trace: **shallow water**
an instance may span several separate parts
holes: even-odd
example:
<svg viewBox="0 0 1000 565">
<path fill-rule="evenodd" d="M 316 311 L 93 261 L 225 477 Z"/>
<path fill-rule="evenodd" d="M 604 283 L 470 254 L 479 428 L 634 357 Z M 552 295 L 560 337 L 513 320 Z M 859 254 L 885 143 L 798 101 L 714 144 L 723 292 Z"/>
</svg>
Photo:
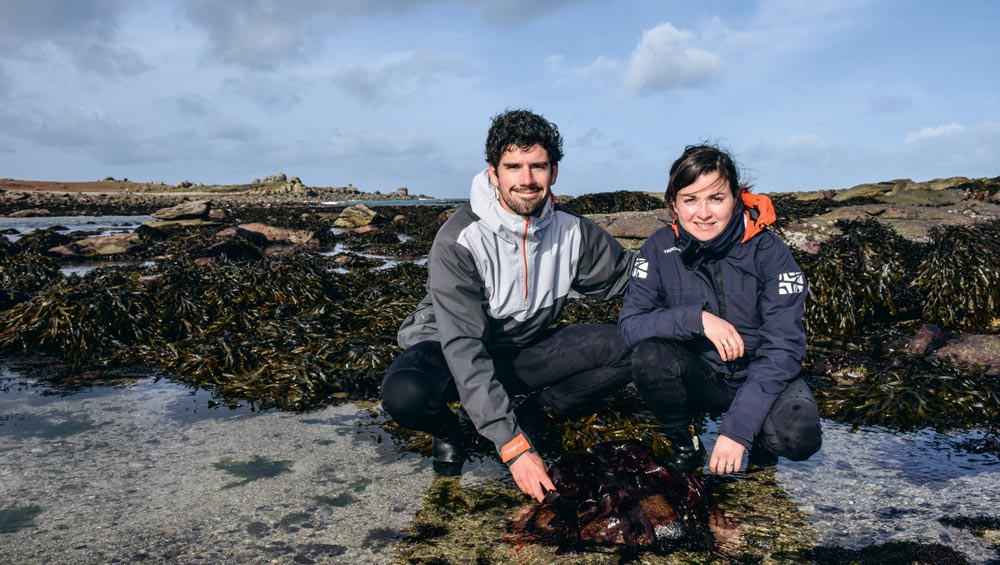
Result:
<svg viewBox="0 0 1000 565">
<path fill-rule="evenodd" d="M 57 226 L 66 227 L 68 232 L 77 231 L 99 231 L 106 235 L 113 235 L 132 232 L 143 222 L 153 220 L 152 216 L 144 215 L 137 216 L 56 216 L 17 218 L 0 217 L 0 232 L 10 229 L 18 230 L 18 234 L 10 234 L 6 236 L 12 241 L 16 241 L 24 234 L 37 230 Z"/>
<path fill-rule="evenodd" d="M 803 538 L 811 538 L 816 545 L 855 549 L 892 540 L 942 544 L 964 553 L 972 563 L 986 563 L 999 558 L 986 541 L 968 532 L 939 523 L 943 517 L 996 516 L 1000 500 L 1000 458 L 995 454 L 978 455 L 964 451 L 959 445 L 984 436 L 979 430 L 942 434 L 929 430 L 902 433 L 876 428 L 852 430 L 848 426 L 824 420 L 824 443 L 822 451 L 806 462 L 792 462 L 782 459 L 775 471 L 744 474 L 740 480 L 715 486 L 719 491 L 760 491 L 773 498 L 777 505 L 790 507 L 795 523 L 805 523 L 807 531 L 794 533 Z M 210 393 L 161 379 L 128 380 L 69 391 L 47 387 L 22 373 L 0 368 L 0 443 L 9 446 L 28 438 L 59 438 L 85 434 L 104 424 L 100 421 L 74 418 L 65 410 L 66 402 L 85 402 L 100 397 L 129 399 L 120 409 L 135 415 L 137 424 L 155 414 L 157 421 L 169 420 L 181 425 L 215 420 L 228 422 L 227 426 L 255 414 L 246 407 L 229 409 L 214 402 Z M 767 547 L 774 537 L 788 534 L 783 518 L 776 519 L 759 501 L 751 505 L 728 504 L 725 516 L 744 526 L 743 543 Z M 489 460 L 470 465 L 462 482 L 507 480 L 502 467 Z M 710 420 L 703 435 L 709 450 L 719 422 Z M 190 473 L 216 474 L 212 469 L 191 469 Z"/>
</svg>

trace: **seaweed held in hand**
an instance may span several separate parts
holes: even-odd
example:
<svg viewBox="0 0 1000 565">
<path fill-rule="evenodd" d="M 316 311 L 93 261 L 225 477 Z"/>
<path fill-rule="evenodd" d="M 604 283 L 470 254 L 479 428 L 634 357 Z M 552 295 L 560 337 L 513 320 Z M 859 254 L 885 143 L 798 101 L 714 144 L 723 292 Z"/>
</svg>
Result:
<svg viewBox="0 0 1000 565">
<path fill-rule="evenodd" d="M 557 544 L 561 550 L 577 549 L 598 545 L 617 545 L 635 548 L 654 548 L 665 549 L 697 539 L 697 534 L 706 530 L 710 500 L 706 489 L 694 475 L 671 470 L 656 462 L 651 454 L 636 440 L 601 443 L 563 458 L 549 472 L 557 491 L 548 493 L 543 503 L 534 503 L 522 513 L 512 526 L 515 541 Z"/>
</svg>

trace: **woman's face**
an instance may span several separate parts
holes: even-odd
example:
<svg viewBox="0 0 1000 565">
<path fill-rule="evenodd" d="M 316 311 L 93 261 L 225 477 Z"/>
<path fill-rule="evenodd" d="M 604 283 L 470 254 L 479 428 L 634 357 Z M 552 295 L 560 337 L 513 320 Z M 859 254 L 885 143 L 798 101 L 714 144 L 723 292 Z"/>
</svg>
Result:
<svg viewBox="0 0 1000 565">
<path fill-rule="evenodd" d="M 698 241 L 705 242 L 712 240 L 722 233 L 732 217 L 736 204 L 729 182 L 723 180 L 716 170 L 700 176 L 691 184 L 682 188 L 677 192 L 673 206 L 674 212 L 681 226 Z"/>
</svg>

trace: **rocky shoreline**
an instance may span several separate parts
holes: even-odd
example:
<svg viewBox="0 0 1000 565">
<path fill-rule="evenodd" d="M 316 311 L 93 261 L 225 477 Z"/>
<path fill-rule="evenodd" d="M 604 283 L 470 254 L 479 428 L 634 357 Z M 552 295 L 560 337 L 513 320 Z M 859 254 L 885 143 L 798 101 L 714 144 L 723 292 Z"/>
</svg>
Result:
<svg viewBox="0 0 1000 565">
<path fill-rule="evenodd" d="M 421 297 L 427 269 L 422 265 L 438 227 L 448 218 L 454 206 L 333 205 L 286 190 L 163 194 L 157 192 L 10 190 L 0 194 L 0 219 L 16 221 L 29 210 L 46 210 L 53 215 L 131 215 L 152 217 L 128 233 L 109 234 L 99 229 L 71 231 L 56 226 L 27 233 L 14 229 L 0 238 L 0 357 L 17 354 L 44 355 L 46 381 L 57 387 L 104 379 L 110 371 L 146 367 L 214 393 L 222 404 L 291 413 L 326 410 L 345 401 L 373 402 L 386 364 L 396 355 L 395 330 Z M 773 229 L 790 244 L 811 285 L 806 317 L 809 351 L 804 370 L 829 421 L 846 427 L 875 426 L 891 430 L 975 428 L 985 431 L 960 449 L 1000 457 L 1000 335 L 1000 178 L 880 183 L 846 191 L 772 195 L 781 221 Z M 633 249 L 671 218 L 656 195 L 623 191 L 559 199 L 567 207 L 592 218 Z M 627 393 L 591 415 L 561 424 L 564 446 L 572 451 L 618 436 L 639 438 L 658 447 L 648 413 Z M 614 322 L 620 301 L 573 300 L 560 322 Z M 379 426 L 399 440 L 403 452 L 427 452 L 426 438 L 410 436 L 386 422 Z M 108 266 L 68 276 L 61 270 L 83 263 Z M 490 446 L 476 445 L 475 455 L 492 462 Z"/>
</svg>

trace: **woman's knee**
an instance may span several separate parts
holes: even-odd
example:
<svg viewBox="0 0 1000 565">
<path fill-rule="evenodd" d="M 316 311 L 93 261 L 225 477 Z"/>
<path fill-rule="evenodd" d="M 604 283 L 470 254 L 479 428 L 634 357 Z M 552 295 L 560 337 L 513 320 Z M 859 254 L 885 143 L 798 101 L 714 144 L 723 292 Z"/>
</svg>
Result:
<svg viewBox="0 0 1000 565">
<path fill-rule="evenodd" d="M 637 385 L 666 378 L 677 378 L 677 359 L 676 344 L 660 339 L 651 339 L 641 342 L 635 346 L 631 355 L 631 367 L 633 376 Z"/>
<path fill-rule="evenodd" d="M 771 422 L 770 428 L 776 436 L 767 441 L 777 454 L 794 461 L 806 460 L 820 449 L 822 442 L 821 420 L 817 403 L 805 383 L 801 379 L 790 384 L 788 389 L 776 401 L 769 418 Z"/>
</svg>

